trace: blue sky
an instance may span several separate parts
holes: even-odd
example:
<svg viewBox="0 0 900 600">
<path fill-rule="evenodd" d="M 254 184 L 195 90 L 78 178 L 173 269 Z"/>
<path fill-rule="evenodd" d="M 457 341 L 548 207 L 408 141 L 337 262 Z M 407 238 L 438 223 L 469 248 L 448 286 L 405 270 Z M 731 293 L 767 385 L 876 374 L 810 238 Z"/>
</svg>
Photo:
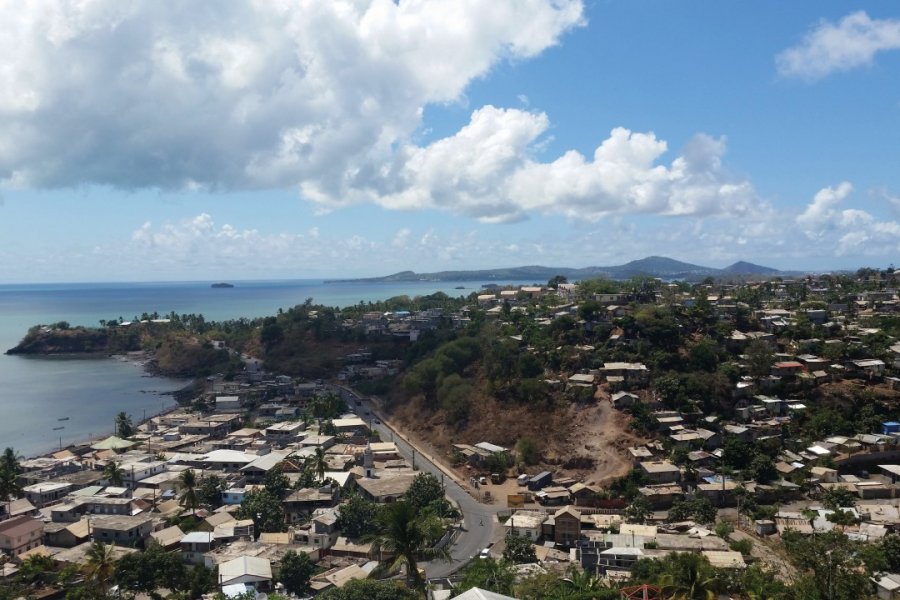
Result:
<svg viewBox="0 0 900 600">
<path fill-rule="evenodd" d="M 900 176 L 897 169 L 900 126 L 900 13 L 891 3 L 757 3 L 541 0 L 287 3 L 137 2 L 96 2 L 0 7 L 0 282 L 287 278 L 378 275 L 408 269 L 427 271 L 539 264 L 566 266 L 617 264 L 656 253 L 713 267 L 746 260 L 780 268 L 821 270 L 889 265 L 900 253 Z"/>
</svg>

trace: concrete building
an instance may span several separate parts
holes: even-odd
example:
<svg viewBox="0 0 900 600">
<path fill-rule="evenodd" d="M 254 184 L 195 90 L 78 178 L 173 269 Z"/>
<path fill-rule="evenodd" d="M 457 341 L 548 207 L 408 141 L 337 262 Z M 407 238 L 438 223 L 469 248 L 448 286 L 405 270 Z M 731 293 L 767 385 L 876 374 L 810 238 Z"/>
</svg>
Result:
<svg viewBox="0 0 900 600">
<path fill-rule="evenodd" d="M 18 516 L 7 520 L 0 522 L 0 551 L 16 556 L 41 545 L 42 543 L 44 525 L 41 521 L 27 516 Z"/>
</svg>

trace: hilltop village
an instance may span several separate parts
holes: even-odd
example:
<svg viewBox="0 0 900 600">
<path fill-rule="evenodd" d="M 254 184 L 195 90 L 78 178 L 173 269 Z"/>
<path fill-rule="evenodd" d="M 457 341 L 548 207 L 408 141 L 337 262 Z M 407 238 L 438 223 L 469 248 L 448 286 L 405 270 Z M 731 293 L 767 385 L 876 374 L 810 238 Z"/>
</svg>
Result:
<svg viewBox="0 0 900 600">
<path fill-rule="evenodd" d="M 0 598 L 204 597 L 443 598 L 895 598 L 900 591 L 900 271 L 867 269 L 854 274 L 677 282 L 654 279 L 567 281 L 560 276 L 538 286 L 489 286 L 458 300 L 440 294 L 334 309 L 307 302 L 265 319 L 210 324 L 195 315 L 110 320 L 98 330 L 55 325 L 34 328 L 26 339 L 29 351 L 81 347 L 86 336 L 122 350 L 149 352 L 161 372 L 189 372 L 199 380 L 181 407 L 137 424 L 123 411 L 114 435 L 27 460 L 10 449 L 0 458 L 0 549 L 4 554 Z"/>
</svg>

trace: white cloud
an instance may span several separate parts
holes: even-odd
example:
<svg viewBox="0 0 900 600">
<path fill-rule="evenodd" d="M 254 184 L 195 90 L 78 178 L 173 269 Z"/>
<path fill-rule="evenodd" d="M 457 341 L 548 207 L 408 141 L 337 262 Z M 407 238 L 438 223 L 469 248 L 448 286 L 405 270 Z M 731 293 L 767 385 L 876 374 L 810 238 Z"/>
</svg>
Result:
<svg viewBox="0 0 900 600">
<path fill-rule="evenodd" d="M 405 248 L 408 244 L 411 234 L 411 230 L 407 228 L 402 228 L 396 232 L 392 240 L 391 245 L 398 248 Z"/>
<path fill-rule="evenodd" d="M 863 10 L 846 16 L 837 23 L 822 21 L 805 36 L 801 44 L 784 50 L 776 58 L 776 65 L 780 75 L 811 80 L 820 79 L 834 72 L 845 71 L 864 66 L 870 65 L 878 52 L 900 49 L 900 19 L 872 19 Z"/>
<path fill-rule="evenodd" d="M 364 191 L 345 189 L 334 197 L 317 188 L 310 195 L 318 201 L 329 206 L 349 201 L 371 201 L 392 209 L 440 208 L 473 217 L 485 222 L 507 222 L 522 219 L 529 213 L 561 214 L 578 219 L 596 220 L 611 215 L 639 213 L 669 215 L 746 215 L 767 210 L 767 204 L 759 199 L 749 181 L 730 176 L 720 163 L 725 150 L 725 141 L 698 134 L 668 166 L 659 162 L 669 147 L 652 133 L 638 133 L 622 128 L 614 129 L 595 151 L 591 160 L 572 150 L 548 164 L 532 160 L 533 149 L 550 125 L 546 114 L 486 106 L 473 112 L 470 122 L 457 133 L 424 146 L 403 145 L 392 164 L 383 170 L 383 178 Z"/>
<path fill-rule="evenodd" d="M 442 209 L 488 222 L 511 222 L 537 212 L 590 220 L 632 213 L 674 215 L 747 214 L 765 209 L 748 180 L 731 177 L 721 165 L 725 141 L 699 134 L 668 164 L 662 162 L 669 146 L 653 134 L 616 128 L 589 158 L 573 150 L 546 164 L 534 158 L 549 140 L 550 119 L 540 112 L 484 106 L 473 111 L 470 122 L 454 134 L 424 145 L 415 143 L 426 105 L 459 100 L 472 80 L 486 75 L 499 61 L 532 58 L 582 22 L 582 0 L 406 0 L 358 0 L 168 4 L 146 0 L 124 4 L 112 1 L 0 4 L 0 181 L 19 186 L 62 187 L 95 184 L 117 187 L 215 191 L 241 189 L 296 188 L 322 212 L 366 201 L 397 210 Z"/>
<path fill-rule="evenodd" d="M 808 236 L 813 238 L 821 236 L 822 230 L 834 224 L 835 219 L 839 214 L 835 207 L 852 192 L 853 188 L 851 182 L 844 181 L 834 188 L 830 187 L 823 188 L 816 193 L 813 200 L 797 218 L 797 222 Z"/>
<path fill-rule="evenodd" d="M 333 193 L 379 177 L 376 169 L 391 158 L 392 148 L 415 133 L 427 104 L 456 101 L 473 79 L 483 76 L 500 61 L 530 58 L 556 43 L 563 33 L 582 23 L 582 0 L 403 0 L 328 0 L 162 3 L 152 0 L 123 3 L 116 0 L 64 1 L 49 3 L 0 3 L 0 181 L 19 186 L 58 187 L 96 184 L 127 188 L 199 189 L 212 190 L 305 186 Z"/>
<path fill-rule="evenodd" d="M 853 187 L 851 183 L 845 181 L 834 187 L 826 187 L 817 192 L 812 201 L 796 219 L 796 223 L 809 239 L 818 243 L 809 250 L 840 256 L 853 255 L 876 256 L 890 256 L 900 252 L 900 222 L 879 220 L 868 211 L 852 208 L 839 210 L 838 206 L 852 193 Z"/>
</svg>

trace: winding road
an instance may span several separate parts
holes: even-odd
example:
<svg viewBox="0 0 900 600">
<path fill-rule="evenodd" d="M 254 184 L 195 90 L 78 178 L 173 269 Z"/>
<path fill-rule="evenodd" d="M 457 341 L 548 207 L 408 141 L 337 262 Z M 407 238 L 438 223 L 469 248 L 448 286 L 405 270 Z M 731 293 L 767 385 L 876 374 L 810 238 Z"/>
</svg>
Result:
<svg viewBox="0 0 900 600">
<path fill-rule="evenodd" d="M 421 563 L 428 578 L 440 578 L 449 576 L 460 569 L 492 542 L 497 524 L 495 516 L 502 508 L 480 503 L 469 494 L 456 480 L 454 475 L 416 447 L 401 433 L 384 422 L 374 403 L 363 399 L 352 389 L 342 386 L 333 386 L 334 391 L 355 404 L 359 400 L 360 416 L 370 422 L 371 428 L 379 433 L 381 439 L 393 441 L 402 455 L 413 463 L 420 471 L 429 472 L 442 481 L 447 497 L 458 505 L 463 515 L 460 532 L 450 547 L 451 561 L 433 561 Z"/>
</svg>

